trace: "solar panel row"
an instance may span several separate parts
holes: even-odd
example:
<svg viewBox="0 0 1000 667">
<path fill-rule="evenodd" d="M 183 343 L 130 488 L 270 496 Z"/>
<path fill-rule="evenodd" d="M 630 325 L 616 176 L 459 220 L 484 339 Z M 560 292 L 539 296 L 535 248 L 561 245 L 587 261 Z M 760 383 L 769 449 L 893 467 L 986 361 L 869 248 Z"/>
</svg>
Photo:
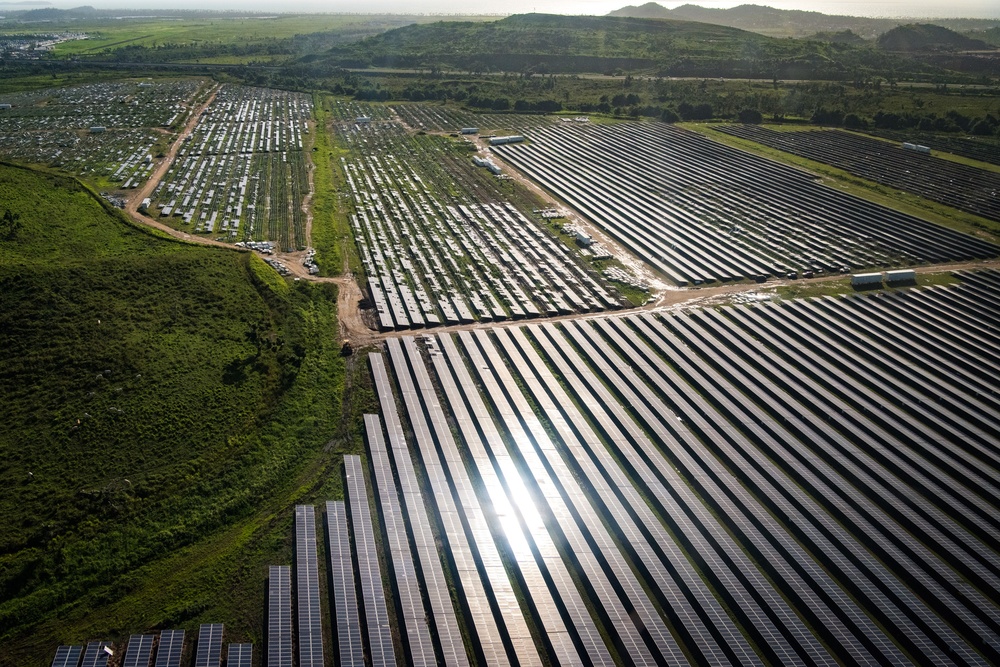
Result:
<svg viewBox="0 0 1000 667">
<path fill-rule="evenodd" d="M 418 667 L 435 665 L 436 661 L 428 616 L 424 606 L 420 583 L 410 546 L 404 517 L 382 431 L 381 424 L 377 415 L 365 415 L 366 438 L 381 510 L 381 514 L 391 570 L 396 583 L 395 591 L 402 616 L 402 626 L 406 640 L 410 661 Z"/>
<path fill-rule="evenodd" d="M 446 354 L 431 354 L 432 362 L 465 445 L 470 453 L 470 470 L 486 494 L 484 501 L 491 511 L 488 515 L 484 512 L 484 521 L 491 517 L 498 527 L 494 536 L 497 546 L 505 549 L 513 561 L 529 602 L 529 610 L 545 634 L 547 649 L 564 665 L 582 665 L 583 661 L 556 602 L 562 591 L 571 596 L 571 609 L 579 609 L 575 602 L 580 599 L 577 589 L 558 587 L 551 591 L 541 569 L 543 565 L 556 574 L 558 582 L 567 581 L 568 573 L 560 560 L 536 561 L 534 550 L 534 536 L 538 537 L 543 548 L 550 552 L 551 540 L 547 534 L 541 532 L 540 517 L 524 496 L 518 496 L 516 492 L 509 496 L 492 462 L 494 456 L 501 469 L 510 469 L 511 462 L 499 434 L 464 365 L 450 366 L 447 359 L 458 355 L 450 336 L 440 340 Z M 494 585 L 494 598 L 505 617 L 521 615 L 521 609 L 511 603 L 510 598 L 496 593 L 499 589 Z M 593 621 L 587 617 L 576 616 L 575 620 L 593 627 Z M 468 407 L 460 387 L 468 392 L 469 402 Z M 509 633 L 513 622 L 507 621 Z"/>
<path fill-rule="evenodd" d="M 194 667 L 221 667 L 222 647 L 224 628 L 224 624 L 200 624 Z"/>
<path fill-rule="evenodd" d="M 298 618 L 298 647 L 300 667 L 323 667 L 323 641 L 315 513 L 314 507 L 310 505 L 297 505 L 295 509 L 296 535 L 296 570 Z"/>
<path fill-rule="evenodd" d="M 476 644 L 488 664 L 505 664 L 504 643 L 510 644 L 516 662 L 523 666 L 540 664 L 541 658 L 538 654 L 479 501 L 442 406 L 414 339 L 407 338 L 401 347 L 395 340 L 388 343 L 398 381 L 403 387 L 407 411 L 433 491 L 439 514 L 445 521 L 451 554 L 463 588 L 461 598 L 466 604 L 478 637 Z M 416 390 L 407 392 L 406 388 L 415 379 Z M 411 380 L 404 357 L 403 348 L 413 375 Z M 442 451 L 439 459 L 435 440 Z M 441 356 L 433 348 L 430 356 Z M 433 338 L 427 337 L 428 345 L 432 345 Z"/>
<path fill-rule="evenodd" d="M 226 667 L 252 667 L 253 645 L 249 643 L 232 643 L 228 645 Z"/>
<path fill-rule="evenodd" d="M 124 659 L 122 663 L 122 667 L 150 667 L 152 660 L 153 646 L 156 635 L 132 635 L 129 640 Z"/>
<path fill-rule="evenodd" d="M 52 663 L 52 667 L 77 667 L 79 664 L 83 655 L 84 646 L 74 645 L 62 645 L 57 648 L 55 656 Z"/>
<path fill-rule="evenodd" d="M 106 667 L 111 654 L 108 653 L 105 648 L 111 649 L 111 643 L 103 641 L 88 642 L 80 667 Z"/>
<path fill-rule="evenodd" d="M 327 501 L 326 506 L 327 529 L 333 604 L 335 636 L 339 649 L 339 664 L 343 667 L 364 667 L 364 648 L 361 635 L 361 624 L 358 612 L 356 589 L 346 508 L 344 501 Z"/>
<path fill-rule="evenodd" d="M 159 643 L 157 649 L 155 667 L 179 667 L 183 653 L 185 634 L 185 630 L 165 630 L 160 633 Z"/>
<path fill-rule="evenodd" d="M 268 589 L 268 616 L 267 667 L 293 667 L 291 585 L 291 574 L 289 566 L 269 566 Z"/>
<path fill-rule="evenodd" d="M 961 288 L 915 292 L 879 299 L 825 300 L 660 316 L 647 314 L 428 337 L 395 339 L 386 344 L 418 459 L 444 530 L 443 550 L 454 566 L 463 591 L 477 571 L 480 583 L 490 581 L 475 529 L 478 505 L 491 537 L 509 554 L 529 606 L 524 611 L 543 633 L 539 646 L 554 653 L 561 639 L 599 665 L 603 646 L 598 627 L 616 635 L 612 648 L 633 665 L 651 654 L 655 661 L 753 665 L 922 664 L 986 665 L 1000 662 L 1000 396 L 995 383 L 1000 363 L 1000 272 L 965 275 Z M 371 358 L 384 413 L 397 409 L 381 357 Z M 500 632 L 506 630 L 496 597 L 488 601 Z M 565 634 L 547 610 L 548 601 L 556 603 Z M 532 568 L 543 564 L 546 577 L 532 583 Z M 476 615 L 467 611 L 470 629 L 478 635 Z M 461 567 L 471 556 L 476 569 Z"/>
<path fill-rule="evenodd" d="M 370 359 L 374 369 L 379 366 L 383 372 L 375 374 L 376 389 L 381 405 L 387 433 L 389 448 L 399 481 L 406 513 L 407 525 L 411 532 L 422 579 L 431 611 L 436 640 L 445 664 L 463 666 L 469 663 L 452 599 L 428 513 L 428 504 L 425 500 L 415 473 L 414 462 L 396 410 L 391 387 L 380 355 Z"/>
<path fill-rule="evenodd" d="M 395 667 L 396 661 L 393 644 L 393 629 L 389 622 L 383 585 L 370 510 L 365 472 L 359 456 L 349 455 L 344 457 L 347 492 L 356 553 L 356 561 L 360 579 L 363 606 L 368 638 L 368 646 L 372 667 Z"/>
</svg>

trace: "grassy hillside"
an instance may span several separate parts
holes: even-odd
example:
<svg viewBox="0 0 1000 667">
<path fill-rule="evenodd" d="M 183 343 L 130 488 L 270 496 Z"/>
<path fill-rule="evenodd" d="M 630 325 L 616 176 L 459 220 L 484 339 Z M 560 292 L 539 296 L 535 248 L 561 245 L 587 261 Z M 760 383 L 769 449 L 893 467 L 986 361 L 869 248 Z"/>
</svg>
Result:
<svg viewBox="0 0 1000 667">
<path fill-rule="evenodd" d="M 772 7 L 750 4 L 727 8 L 712 8 L 688 4 L 669 9 L 655 2 L 649 2 L 640 6 L 625 6 L 608 14 L 612 16 L 627 16 L 695 21 L 738 28 L 776 37 L 806 37 L 819 32 L 838 32 L 849 30 L 867 39 L 871 39 L 905 22 L 899 18 L 879 18 L 825 14 L 814 11 L 779 9 Z M 960 31 L 984 30 L 997 25 L 1000 21 L 993 19 L 932 19 L 934 24 Z"/>
<path fill-rule="evenodd" d="M 910 24 L 897 27 L 885 33 L 878 38 L 877 42 L 880 48 L 890 51 L 911 52 L 974 50 L 990 48 L 983 40 L 974 39 L 940 26 L 929 24 Z"/>
<path fill-rule="evenodd" d="M 912 66 L 869 48 L 846 44 L 771 38 L 734 28 L 684 21 L 619 17 L 562 16 L 530 14 L 512 16 L 499 21 L 478 23 L 446 22 L 405 27 L 350 45 L 332 48 L 326 58 L 308 60 L 315 66 L 368 66 L 406 68 L 454 68 L 477 71 L 592 72 L 609 72 L 619 69 L 674 76 L 776 77 L 792 79 L 849 77 L 858 71 L 905 70 Z"/>
<path fill-rule="evenodd" d="M 0 227 L 0 445 L 0 639 L 0 665 L 47 665 L 57 643 L 120 636 L 156 627 L 194 627 L 198 621 L 225 619 L 231 638 L 259 639 L 264 565 L 287 547 L 287 524 L 271 536 L 272 516 L 302 490 L 304 469 L 317 476 L 327 460 L 321 449 L 336 433 L 344 368 L 337 345 L 334 289 L 298 283 L 292 287 L 251 254 L 183 245 L 134 227 L 73 180 L 10 166 L 0 166 L 0 218 L 17 219 L 21 228 Z"/>
</svg>

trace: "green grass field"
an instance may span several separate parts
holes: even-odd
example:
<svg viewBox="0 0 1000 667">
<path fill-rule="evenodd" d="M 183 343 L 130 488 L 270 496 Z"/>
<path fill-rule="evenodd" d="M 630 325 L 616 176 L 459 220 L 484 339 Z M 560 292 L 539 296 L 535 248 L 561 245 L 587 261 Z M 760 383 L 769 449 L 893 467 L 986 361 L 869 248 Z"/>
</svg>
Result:
<svg viewBox="0 0 1000 667">
<path fill-rule="evenodd" d="M 0 665 L 48 665 L 57 644 L 98 639 L 123 640 L 129 633 L 165 627 L 195 628 L 200 621 L 225 621 L 229 638 L 261 641 L 266 564 L 290 561 L 291 504 L 335 497 L 340 449 L 356 449 L 358 441 L 341 415 L 345 368 L 336 337 L 336 292 L 332 286 L 287 282 L 249 253 L 188 246 L 135 227 L 71 178 L 9 166 L 0 166 L 0 212 L 19 216 L 21 229 L 0 237 L 0 430 L 0 513 Z"/>
</svg>

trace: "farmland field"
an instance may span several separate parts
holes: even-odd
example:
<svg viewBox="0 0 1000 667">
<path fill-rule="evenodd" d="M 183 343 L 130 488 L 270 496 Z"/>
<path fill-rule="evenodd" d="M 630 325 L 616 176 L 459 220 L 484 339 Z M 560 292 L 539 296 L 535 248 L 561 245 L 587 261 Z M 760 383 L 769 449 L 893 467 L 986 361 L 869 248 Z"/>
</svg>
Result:
<svg viewBox="0 0 1000 667">
<path fill-rule="evenodd" d="M 306 152 L 312 109 L 312 99 L 306 95 L 274 90 L 225 85 L 219 92 L 180 151 L 170 169 L 154 188 L 149 213 L 181 229 L 233 242 L 270 241 L 284 251 L 302 250 L 306 245 L 303 200 L 309 190 Z"/>
<path fill-rule="evenodd" d="M 131 80 L 28 92 L 0 96 L 0 102 L 13 105 L 10 109 L 0 110 L 0 153 L 5 159 L 56 167 L 108 186 L 126 189 L 139 186 L 152 171 L 152 159 L 169 143 L 173 127 L 184 118 L 190 102 L 203 83 L 198 79 L 172 81 L 152 80 Z"/>
<path fill-rule="evenodd" d="M 489 663 L 613 664 L 616 655 L 629 664 L 729 664 L 994 664 L 1000 657 L 1000 543 L 999 418 L 994 381 L 1000 365 L 996 309 L 1000 302 L 1000 273 L 963 274 L 955 288 L 915 290 L 884 298 L 860 297 L 698 311 L 683 315 L 637 315 L 387 340 L 386 354 L 370 356 L 382 415 L 367 417 L 369 451 L 383 514 L 400 502 L 390 477 L 396 469 L 416 556 L 403 544 L 386 553 L 390 571 L 417 557 L 423 578 L 407 577 L 399 621 L 403 637 L 420 637 L 430 625 L 457 629 L 403 650 L 417 664 L 473 662 L 481 650 Z M 428 572 L 443 565 L 457 586 L 445 599 Z M 419 546 L 432 530 L 444 541 L 441 553 Z M 414 595 L 422 595 L 434 611 L 426 618 Z M 401 541 L 399 518 L 384 537 Z M 473 636 L 467 656 L 459 634 Z M 433 492 L 419 496 L 418 478 Z"/>
<path fill-rule="evenodd" d="M 822 186 L 810 174 L 718 144 L 687 130 L 661 124 L 620 124 L 612 126 L 560 126 L 535 128 L 530 144 L 495 146 L 494 151 L 588 217 L 653 266 L 679 284 L 777 276 L 793 271 L 844 272 L 864 267 L 905 265 L 995 257 L 1000 249 L 982 241 Z"/>
</svg>

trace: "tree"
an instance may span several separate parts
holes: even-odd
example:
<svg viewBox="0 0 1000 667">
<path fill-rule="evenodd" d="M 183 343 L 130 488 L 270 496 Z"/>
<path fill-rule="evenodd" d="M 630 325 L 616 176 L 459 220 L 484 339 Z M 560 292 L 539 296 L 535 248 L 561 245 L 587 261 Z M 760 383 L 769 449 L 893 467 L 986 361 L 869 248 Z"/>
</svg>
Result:
<svg viewBox="0 0 1000 667">
<path fill-rule="evenodd" d="M 12 240 L 18 235 L 23 226 L 18 213 L 14 213 L 6 209 L 4 214 L 0 220 L 0 238 L 7 241 Z"/>
<path fill-rule="evenodd" d="M 738 119 L 740 123 L 749 124 L 758 124 L 762 123 L 763 119 L 761 112 L 755 109 L 744 109 L 738 112 Z"/>
<path fill-rule="evenodd" d="M 847 114 L 844 118 L 844 127 L 850 129 L 859 130 L 866 129 L 868 125 L 866 121 L 857 115 L 858 114 Z"/>
</svg>

